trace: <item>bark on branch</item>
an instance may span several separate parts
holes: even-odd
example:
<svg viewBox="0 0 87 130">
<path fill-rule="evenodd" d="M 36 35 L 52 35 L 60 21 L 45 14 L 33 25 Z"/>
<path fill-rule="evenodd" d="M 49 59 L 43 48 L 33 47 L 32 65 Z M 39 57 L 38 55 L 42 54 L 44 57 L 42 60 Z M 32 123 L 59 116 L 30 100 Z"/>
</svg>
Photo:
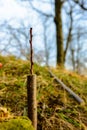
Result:
<svg viewBox="0 0 87 130">
<path fill-rule="evenodd" d="M 33 54 L 32 41 L 32 28 L 30 28 L 30 61 L 31 65 L 30 72 L 31 76 L 33 73 Z"/>
</svg>

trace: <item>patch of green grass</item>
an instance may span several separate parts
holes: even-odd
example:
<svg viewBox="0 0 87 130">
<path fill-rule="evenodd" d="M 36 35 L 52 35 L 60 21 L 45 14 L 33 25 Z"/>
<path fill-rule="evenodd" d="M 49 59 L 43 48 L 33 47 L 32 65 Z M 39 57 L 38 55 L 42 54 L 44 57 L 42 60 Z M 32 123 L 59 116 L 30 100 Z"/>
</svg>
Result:
<svg viewBox="0 0 87 130">
<path fill-rule="evenodd" d="M 63 119 L 74 125 L 76 127 L 80 127 L 80 123 L 70 117 L 69 117 L 62 113 L 58 113 L 59 116 Z"/>
</svg>

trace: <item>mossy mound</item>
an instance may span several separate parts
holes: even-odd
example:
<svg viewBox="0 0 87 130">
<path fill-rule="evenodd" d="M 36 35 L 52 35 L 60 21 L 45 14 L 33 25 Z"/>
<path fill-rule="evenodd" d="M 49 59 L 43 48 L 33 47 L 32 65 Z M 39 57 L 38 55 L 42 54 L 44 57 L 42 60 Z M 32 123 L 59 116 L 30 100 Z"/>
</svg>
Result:
<svg viewBox="0 0 87 130">
<path fill-rule="evenodd" d="M 59 68 L 53 69 L 55 68 L 51 68 L 52 72 L 60 79 L 70 88 L 84 100 L 85 104 L 86 105 L 81 105 L 77 103 L 73 97 L 62 88 L 60 84 L 56 83 L 53 77 L 51 77 L 46 67 L 41 67 L 36 64 L 34 64 L 34 72 L 37 76 L 37 92 L 38 112 L 38 130 L 87 130 L 87 78 L 63 69 Z M 11 113 L 14 113 L 15 116 L 19 116 L 26 115 L 27 111 L 27 92 L 26 83 L 27 75 L 30 73 L 29 68 L 30 66 L 29 61 L 25 61 L 20 59 L 15 58 L 14 56 L 10 56 L 6 57 L 0 56 L 0 60 L 3 64 L 2 70 L 1 68 L 0 71 L 0 100 L 1 106 L 3 106 L 10 109 Z"/>
<path fill-rule="evenodd" d="M 0 130 L 34 130 L 33 125 L 32 127 L 31 121 L 27 118 L 23 117 L 19 117 L 15 119 L 6 120 L 2 122 L 0 122 Z"/>
</svg>

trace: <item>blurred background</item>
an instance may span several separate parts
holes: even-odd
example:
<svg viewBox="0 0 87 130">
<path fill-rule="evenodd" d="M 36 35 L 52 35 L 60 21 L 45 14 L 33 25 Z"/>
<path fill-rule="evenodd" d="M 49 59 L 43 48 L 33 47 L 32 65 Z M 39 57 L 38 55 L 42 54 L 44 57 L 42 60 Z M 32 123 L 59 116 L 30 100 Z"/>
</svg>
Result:
<svg viewBox="0 0 87 130">
<path fill-rule="evenodd" d="M 31 26 L 33 29 L 33 40 L 34 58 L 34 62 L 35 62 L 40 65 L 52 66 L 56 67 L 57 65 L 60 66 L 65 66 L 66 69 L 69 69 L 74 71 L 80 74 L 84 74 L 87 75 L 87 21 L 87 0 L 4 0 L 6 1 L 0 0 L 0 54 L 3 55 L 13 55 L 17 57 L 17 58 L 21 58 L 25 60 L 27 59 L 29 60 L 30 49 L 29 48 L 29 31 Z"/>
</svg>

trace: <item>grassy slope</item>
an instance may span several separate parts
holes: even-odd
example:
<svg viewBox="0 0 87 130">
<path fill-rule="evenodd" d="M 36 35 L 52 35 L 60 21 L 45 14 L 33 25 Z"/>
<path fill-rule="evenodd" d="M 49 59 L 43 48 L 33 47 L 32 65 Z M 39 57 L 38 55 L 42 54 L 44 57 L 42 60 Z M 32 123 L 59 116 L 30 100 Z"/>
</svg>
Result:
<svg viewBox="0 0 87 130">
<path fill-rule="evenodd" d="M 52 70 L 67 86 L 71 88 L 79 95 L 83 98 L 85 102 L 84 106 L 79 105 L 73 98 L 73 97 L 63 90 L 61 86 L 55 82 L 53 78 L 50 75 L 45 67 L 39 67 L 39 66 L 35 64 L 34 67 L 34 71 L 37 75 L 37 91 L 38 111 L 38 130 L 83 130 L 87 130 L 86 125 L 87 127 L 87 78 L 78 75 L 74 73 L 69 72 L 65 70 L 59 69 L 52 69 Z M 2 106 L 7 107 L 13 114 L 18 116 L 22 115 L 26 115 L 27 102 L 26 87 L 26 78 L 28 73 L 29 75 L 29 64 L 27 61 L 23 61 L 14 57 L 10 56 L 11 57 L 4 57 L 0 56 L 0 62 L 4 63 L 3 64 L 3 67 L 0 71 L 0 102 Z"/>
</svg>

